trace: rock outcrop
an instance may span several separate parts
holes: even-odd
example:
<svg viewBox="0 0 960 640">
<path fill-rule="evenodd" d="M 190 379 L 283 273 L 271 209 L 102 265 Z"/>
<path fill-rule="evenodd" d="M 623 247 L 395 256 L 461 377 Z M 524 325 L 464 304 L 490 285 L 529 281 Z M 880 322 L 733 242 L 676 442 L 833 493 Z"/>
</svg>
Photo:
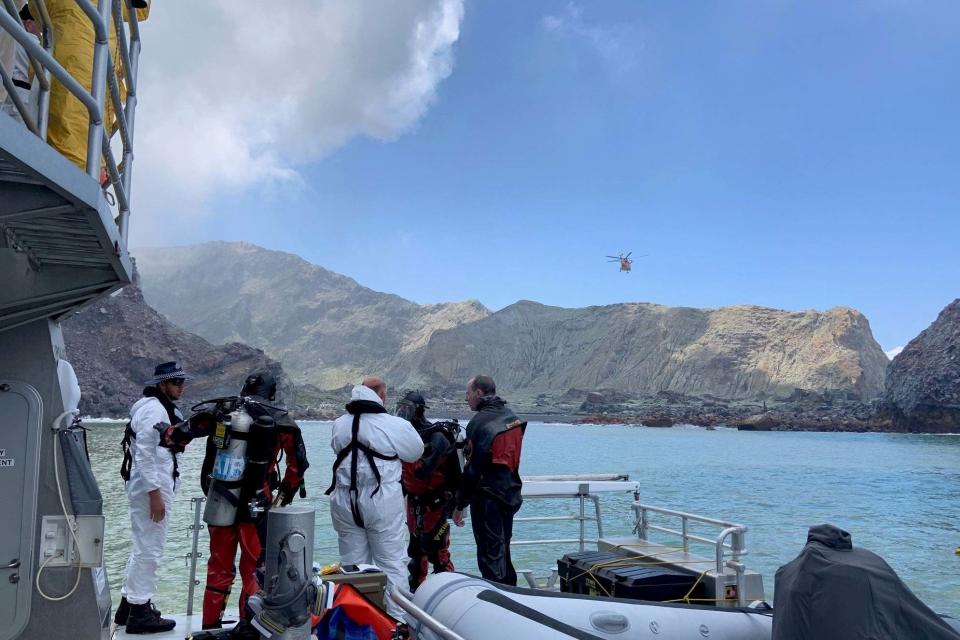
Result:
<svg viewBox="0 0 960 640">
<path fill-rule="evenodd" d="M 753 306 L 739 306 L 710 310 L 633 303 L 565 310 L 524 300 L 475 322 L 435 333 L 425 348 L 404 356 L 390 372 L 391 378 L 402 380 L 405 386 L 428 386 L 464 380 L 480 370 L 494 376 L 505 388 L 534 392 L 568 389 L 614 389 L 648 397 L 662 392 L 729 399 L 762 399 L 789 395 L 797 389 L 838 392 L 860 399 L 872 399 L 883 392 L 886 357 L 873 338 L 866 317 L 853 309 L 837 308 L 826 311 L 789 312 Z"/>
<path fill-rule="evenodd" d="M 237 394 L 248 373 L 259 368 L 269 368 L 279 380 L 279 401 L 293 400 L 293 385 L 279 363 L 267 357 L 262 351 L 237 343 L 215 345 L 174 325 L 146 304 L 138 286 L 130 285 L 118 293 L 72 316 L 62 324 L 68 358 L 78 375 L 82 393 L 80 411 L 85 416 L 126 418 L 130 407 L 141 394 L 144 381 L 149 378 L 158 362 L 176 360 L 197 378 L 187 384 L 180 406 L 185 410 L 201 399 Z"/>
<path fill-rule="evenodd" d="M 887 386 L 884 399 L 898 430 L 932 432 L 960 432 L 960 298 L 943 309 L 936 320 L 905 347 L 890 363 L 887 374 Z"/>
</svg>

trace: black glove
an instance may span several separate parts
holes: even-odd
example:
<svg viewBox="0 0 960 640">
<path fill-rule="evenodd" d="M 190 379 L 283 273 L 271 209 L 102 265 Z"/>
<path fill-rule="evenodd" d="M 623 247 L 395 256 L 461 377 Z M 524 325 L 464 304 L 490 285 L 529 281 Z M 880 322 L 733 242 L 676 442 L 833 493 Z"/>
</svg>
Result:
<svg viewBox="0 0 960 640">
<path fill-rule="evenodd" d="M 297 491 L 297 487 L 292 487 L 284 483 L 281 486 L 279 490 L 281 498 L 280 506 L 285 506 L 291 504 Z"/>
<path fill-rule="evenodd" d="M 191 416 L 188 420 L 175 425 L 167 426 L 160 423 L 154 427 L 160 434 L 160 446 L 169 448 L 176 453 L 182 453 L 186 447 L 193 439 L 206 436 L 216 423 L 215 417 L 210 412 L 200 412 Z"/>
</svg>

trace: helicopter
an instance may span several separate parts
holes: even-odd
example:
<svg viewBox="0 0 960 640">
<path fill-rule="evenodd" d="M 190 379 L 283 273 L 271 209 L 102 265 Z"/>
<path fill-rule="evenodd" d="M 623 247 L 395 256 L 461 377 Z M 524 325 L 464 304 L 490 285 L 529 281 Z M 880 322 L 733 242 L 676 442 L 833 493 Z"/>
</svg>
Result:
<svg viewBox="0 0 960 640">
<path fill-rule="evenodd" d="M 622 253 L 617 256 L 607 256 L 609 262 L 620 262 L 620 272 L 631 272 L 633 261 L 630 257 L 632 255 L 632 251 L 625 254 Z M 645 257 L 646 254 L 637 257 Z"/>
</svg>

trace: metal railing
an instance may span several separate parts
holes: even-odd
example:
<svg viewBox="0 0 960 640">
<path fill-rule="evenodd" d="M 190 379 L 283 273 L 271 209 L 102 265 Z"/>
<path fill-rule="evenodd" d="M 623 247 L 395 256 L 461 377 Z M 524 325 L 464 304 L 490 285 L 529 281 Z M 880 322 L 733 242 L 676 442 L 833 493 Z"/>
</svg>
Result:
<svg viewBox="0 0 960 640">
<path fill-rule="evenodd" d="M 516 517 L 513 522 L 575 521 L 579 523 L 579 534 L 577 538 L 534 540 L 511 540 L 511 546 L 558 544 L 578 544 L 579 551 L 584 551 L 587 543 L 596 544 L 604 535 L 604 528 L 599 496 L 590 492 L 590 482 L 624 482 L 623 492 L 630 491 L 629 476 L 625 474 L 594 474 L 590 475 L 561 475 L 527 476 L 522 479 L 526 482 L 578 482 L 577 492 L 573 493 L 559 493 L 551 495 L 525 495 L 523 500 L 572 499 L 578 500 L 578 515 L 546 516 L 530 516 Z M 586 538 L 586 522 L 596 522 L 596 537 Z M 593 516 L 586 514 L 586 501 L 593 502 Z"/>
<path fill-rule="evenodd" d="M 631 505 L 635 516 L 634 533 L 645 541 L 651 532 L 658 532 L 679 538 L 684 552 L 689 553 L 691 542 L 711 546 L 715 551 L 715 568 L 718 575 L 727 575 L 728 568 L 734 573 L 739 606 L 746 606 L 743 580 L 746 566 L 740 560 L 748 554 L 745 537 L 748 528 L 744 525 L 684 512 L 643 504 L 636 500 Z M 571 521 L 579 523 L 579 535 L 575 538 L 513 540 L 510 545 L 563 545 L 578 544 L 581 552 L 587 544 L 596 544 L 604 535 L 600 496 L 589 492 L 589 482 L 580 483 L 576 494 L 565 494 L 526 496 L 524 500 L 578 500 L 578 514 L 557 516 L 528 516 L 515 518 L 515 522 L 554 522 Z M 199 534 L 205 527 L 201 519 L 205 497 L 189 497 L 193 514 L 192 523 L 187 530 L 192 534 L 190 551 L 181 556 L 189 567 L 187 606 L 187 615 L 193 615 L 195 588 L 199 583 L 196 576 L 198 560 L 203 557 L 199 550 Z M 553 569 L 548 577 L 538 579 L 530 569 L 517 570 L 531 588 L 555 589 L 558 579 L 557 570 Z M 715 539 L 691 532 L 691 522 L 720 528 Z M 650 514 L 679 518 L 680 529 L 653 524 L 650 520 Z M 586 536 L 586 522 L 596 522 L 596 538 Z M 586 504 L 588 500 L 593 503 L 594 515 L 586 515 Z M 335 551 L 336 544 L 323 545 L 318 543 L 315 547 Z M 536 481 L 553 481 L 560 477 L 537 477 Z M 584 477 L 565 477 L 561 480 L 580 480 Z M 597 476 L 591 480 L 609 480 L 613 478 Z M 327 527 L 326 523 L 316 522 L 317 527 Z M 416 617 L 403 603 L 398 601 L 402 607 Z M 629 484 L 625 483 L 624 491 L 630 491 Z"/>
<path fill-rule="evenodd" d="M 635 501 L 632 506 L 635 516 L 635 525 L 634 530 L 638 537 L 644 540 L 648 539 L 649 532 L 654 531 L 681 538 L 683 553 L 689 553 L 691 541 L 711 546 L 715 552 L 715 571 L 720 576 L 726 575 L 726 569 L 733 569 L 739 606 L 745 606 L 743 580 L 746 568 L 741 560 L 748 552 L 746 545 L 747 526 L 689 513 L 647 505 Z M 689 525 L 693 522 L 722 528 L 713 539 L 691 533 Z M 652 513 L 680 519 L 680 530 L 652 524 L 648 516 Z M 732 554 L 730 559 L 725 559 L 728 551 Z"/>
<path fill-rule="evenodd" d="M 412 617 L 430 630 L 443 640 L 464 640 L 461 636 L 430 615 L 425 611 L 412 602 L 413 595 L 399 587 L 387 589 L 389 597 Z"/>
<path fill-rule="evenodd" d="M 511 541 L 511 546 L 578 544 L 579 551 L 584 551 L 586 543 L 596 543 L 603 535 L 603 522 L 598 496 L 589 493 L 589 484 L 581 484 L 577 496 L 534 496 L 526 497 L 525 500 L 539 500 L 576 499 L 579 505 L 579 513 L 575 515 L 545 516 L 529 516 L 515 517 L 513 522 L 540 522 L 575 521 L 579 523 L 579 534 L 577 538 L 515 540 Z M 586 538 L 586 522 L 596 522 L 597 537 Z M 587 499 L 593 503 L 594 512 L 593 516 L 586 515 L 586 505 Z"/>
<path fill-rule="evenodd" d="M 198 551 L 199 539 L 199 533 L 206 526 L 201 524 L 201 516 L 202 506 L 206 501 L 206 497 L 195 497 L 190 499 L 194 514 L 193 523 L 189 528 L 192 534 L 192 540 L 191 551 L 184 557 L 190 564 L 190 570 L 188 587 L 187 610 L 187 616 L 193 615 L 193 608 L 195 588 L 200 582 L 196 579 L 197 561 L 201 556 Z"/>
<path fill-rule="evenodd" d="M 137 101 L 137 82 L 141 42 L 137 15 L 131 0 L 98 0 L 96 8 L 89 0 L 74 0 L 89 20 L 95 35 L 91 88 L 89 92 L 54 57 L 54 27 L 43 0 L 32 0 L 31 5 L 39 15 L 33 16 L 40 27 L 40 39 L 26 31 L 13 0 L 3 0 L 3 7 L 0 11 L 0 28 L 9 34 L 26 51 L 39 86 L 39 100 L 34 113 L 20 98 L 8 71 L 0 66 L 0 78 L 19 114 L 30 131 L 46 142 L 48 129 L 51 75 L 86 107 L 89 117 L 85 165 L 87 174 L 99 182 L 101 160 L 105 167 L 116 198 L 120 235 L 125 246 L 128 234 L 132 177 L 134 124 Z M 122 158 L 119 166 L 110 144 L 111 131 L 104 124 L 107 98 L 111 103 L 122 144 Z M 126 99 L 125 105 L 110 43 L 110 21 L 115 32 Z M 123 14 L 124 7 L 129 30 L 128 36 Z"/>
</svg>

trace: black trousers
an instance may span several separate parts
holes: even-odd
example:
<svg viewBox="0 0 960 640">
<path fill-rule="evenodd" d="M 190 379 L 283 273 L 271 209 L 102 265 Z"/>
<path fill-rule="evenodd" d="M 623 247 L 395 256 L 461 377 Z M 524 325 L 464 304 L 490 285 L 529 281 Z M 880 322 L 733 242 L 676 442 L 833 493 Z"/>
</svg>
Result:
<svg viewBox="0 0 960 640">
<path fill-rule="evenodd" d="M 514 516 L 519 507 L 510 507 L 497 500 L 484 497 L 473 499 L 470 505 L 471 523 L 477 548 L 477 561 L 482 577 L 491 581 L 515 587 L 517 583 L 517 575 L 511 561 L 510 548 Z"/>
</svg>

